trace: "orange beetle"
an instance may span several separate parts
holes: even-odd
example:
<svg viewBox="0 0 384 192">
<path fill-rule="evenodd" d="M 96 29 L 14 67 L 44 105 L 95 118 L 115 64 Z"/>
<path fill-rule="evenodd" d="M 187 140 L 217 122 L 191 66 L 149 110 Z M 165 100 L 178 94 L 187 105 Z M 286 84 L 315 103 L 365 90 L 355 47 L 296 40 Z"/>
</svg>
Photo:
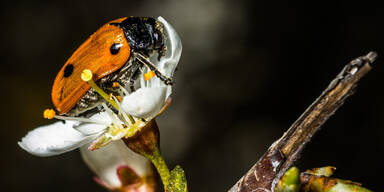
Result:
<svg viewBox="0 0 384 192">
<path fill-rule="evenodd" d="M 73 54 L 67 61 L 56 76 L 51 93 L 53 103 L 59 114 L 76 115 L 96 106 L 95 104 L 100 98 L 92 90 L 87 82 L 82 81 L 81 74 L 84 69 L 90 69 L 93 74 L 93 80 L 103 87 L 111 87 L 112 80 L 117 81 L 123 85 L 129 83 L 133 84 L 134 76 L 138 69 L 141 61 L 135 58 L 136 53 L 140 53 L 138 55 L 147 57 L 155 51 L 159 52 L 159 57 L 163 55 L 163 51 L 165 50 L 163 41 L 164 39 L 162 26 L 158 21 L 153 18 L 143 17 L 128 17 L 111 21 L 104 25 L 86 40 Z M 160 80 L 168 78 L 160 76 Z"/>
</svg>

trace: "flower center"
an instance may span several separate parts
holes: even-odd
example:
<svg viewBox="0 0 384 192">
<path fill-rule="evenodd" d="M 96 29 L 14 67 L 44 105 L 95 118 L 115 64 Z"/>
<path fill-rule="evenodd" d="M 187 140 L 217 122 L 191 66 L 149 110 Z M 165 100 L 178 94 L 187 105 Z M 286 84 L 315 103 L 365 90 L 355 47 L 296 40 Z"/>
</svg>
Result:
<svg viewBox="0 0 384 192">
<path fill-rule="evenodd" d="M 121 112 L 120 109 L 118 102 L 115 96 L 111 95 L 109 95 L 103 91 L 100 87 L 96 85 L 92 78 L 93 76 L 92 71 L 88 69 L 84 69 L 81 75 L 81 79 L 84 81 L 88 82 L 93 89 L 108 102 L 116 109 L 119 110 L 119 114 Z M 127 116 L 132 124 L 135 124 L 135 122 L 134 118 L 130 115 L 128 114 Z"/>
<path fill-rule="evenodd" d="M 117 82 L 112 82 L 112 87 L 121 89 L 119 95 L 108 94 L 97 85 L 93 80 L 92 70 L 86 69 L 81 73 L 81 79 L 89 84 L 106 102 L 100 102 L 105 112 L 93 115 L 89 118 L 64 116 L 59 115 L 52 109 L 46 109 L 43 114 L 45 118 L 50 119 L 54 118 L 62 120 L 68 120 L 80 122 L 80 124 L 73 127 L 73 128 L 82 132 L 81 127 L 82 123 L 90 123 L 104 125 L 105 129 L 101 130 L 105 133 L 96 140 L 93 143 L 90 147 L 91 151 L 106 145 L 111 141 L 120 139 L 123 137 L 132 137 L 134 134 L 148 123 L 147 119 L 142 118 L 138 116 L 133 117 L 131 114 L 126 112 L 121 105 L 122 105 L 122 95 L 127 96 L 131 95 L 126 89 Z M 151 82 L 157 80 L 153 78 L 157 75 L 148 67 L 142 71 L 140 70 L 142 74 L 140 78 L 140 88 L 147 88 L 151 87 Z M 152 92 L 146 95 L 152 96 L 157 92 Z M 142 98 L 141 92 L 134 94 L 138 94 L 138 97 Z M 113 111 L 112 107 L 117 109 Z M 151 99 L 147 102 L 151 103 Z M 132 101 L 136 102 L 134 98 Z"/>
</svg>

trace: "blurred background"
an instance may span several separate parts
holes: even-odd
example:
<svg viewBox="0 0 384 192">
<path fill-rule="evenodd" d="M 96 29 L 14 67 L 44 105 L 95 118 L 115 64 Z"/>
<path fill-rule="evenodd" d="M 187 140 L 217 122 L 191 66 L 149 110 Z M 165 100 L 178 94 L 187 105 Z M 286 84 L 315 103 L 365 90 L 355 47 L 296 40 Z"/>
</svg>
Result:
<svg viewBox="0 0 384 192">
<path fill-rule="evenodd" d="M 274 140 L 278 139 L 315 98 L 321 93 L 347 62 L 372 50 L 378 51 L 379 57 L 372 71 L 361 81 L 357 91 L 322 128 L 305 149 L 300 160 L 296 164 L 302 169 L 330 165 L 339 168 L 335 176 L 363 183 L 366 187 L 376 191 L 383 191 L 382 174 L 384 167 L 381 155 L 384 151 L 384 96 L 383 85 L 384 63 L 384 8 L 374 2 L 355 3 L 346 0 L 329 3 L 306 3 L 291 1 L 207 0 L 75 1 L 59 1 L 53 2 L 15 0 L 1 5 L 0 53 L 1 57 L 0 80 L 4 88 L 0 96 L 3 109 L 0 113 L 1 121 L 1 186 L 0 191 L 107 191 L 92 181 L 93 175 L 82 161 L 78 150 L 49 158 L 35 157 L 22 150 L 16 143 L 27 133 L 35 127 L 54 122 L 42 118 L 42 110 L 53 107 L 50 97 L 51 87 L 56 74 L 64 63 L 84 40 L 106 22 L 120 17 L 131 16 L 162 16 L 176 28 L 183 42 L 183 52 L 176 78 L 172 107 L 157 120 L 161 131 L 161 145 L 163 154 L 170 167 L 180 164 L 186 171 L 190 192 L 226 191 L 257 161 Z"/>
</svg>

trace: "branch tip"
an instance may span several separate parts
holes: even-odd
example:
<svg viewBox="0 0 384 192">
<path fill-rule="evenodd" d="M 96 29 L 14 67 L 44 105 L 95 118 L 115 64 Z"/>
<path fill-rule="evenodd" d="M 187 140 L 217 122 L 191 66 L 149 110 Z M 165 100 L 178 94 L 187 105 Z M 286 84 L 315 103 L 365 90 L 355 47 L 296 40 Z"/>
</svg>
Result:
<svg viewBox="0 0 384 192">
<path fill-rule="evenodd" d="M 320 128 L 335 112 L 353 92 L 359 80 L 369 72 L 371 68 L 370 65 L 377 59 L 377 53 L 372 51 L 364 56 L 358 57 L 347 64 L 322 93 L 289 128 L 280 139 L 273 143 L 263 156 L 259 160 L 229 191 L 230 192 L 256 191 L 273 192 L 276 185 L 280 177 L 284 174 L 287 169 L 291 167 L 300 154 L 305 145 L 310 141 L 313 136 Z"/>
</svg>

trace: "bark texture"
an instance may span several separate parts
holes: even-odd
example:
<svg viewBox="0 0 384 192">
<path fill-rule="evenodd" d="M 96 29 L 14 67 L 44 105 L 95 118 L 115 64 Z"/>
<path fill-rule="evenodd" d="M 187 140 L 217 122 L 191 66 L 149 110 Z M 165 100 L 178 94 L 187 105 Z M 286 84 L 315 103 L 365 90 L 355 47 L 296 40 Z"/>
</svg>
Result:
<svg viewBox="0 0 384 192">
<path fill-rule="evenodd" d="M 272 144 L 266 152 L 254 166 L 228 191 L 231 192 L 269 192 L 273 191 L 279 179 L 285 172 L 289 168 L 290 168 L 298 157 L 304 146 L 309 142 L 312 137 L 335 111 L 343 104 L 346 98 L 353 94 L 359 80 L 369 72 L 371 68 L 370 64 L 376 59 L 377 55 L 375 52 L 371 52 L 366 55 L 356 58 L 346 65 L 340 73 L 332 80 L 328 86 L 322 93 L 290 127 L 279 140 Z"/>
</svg>

